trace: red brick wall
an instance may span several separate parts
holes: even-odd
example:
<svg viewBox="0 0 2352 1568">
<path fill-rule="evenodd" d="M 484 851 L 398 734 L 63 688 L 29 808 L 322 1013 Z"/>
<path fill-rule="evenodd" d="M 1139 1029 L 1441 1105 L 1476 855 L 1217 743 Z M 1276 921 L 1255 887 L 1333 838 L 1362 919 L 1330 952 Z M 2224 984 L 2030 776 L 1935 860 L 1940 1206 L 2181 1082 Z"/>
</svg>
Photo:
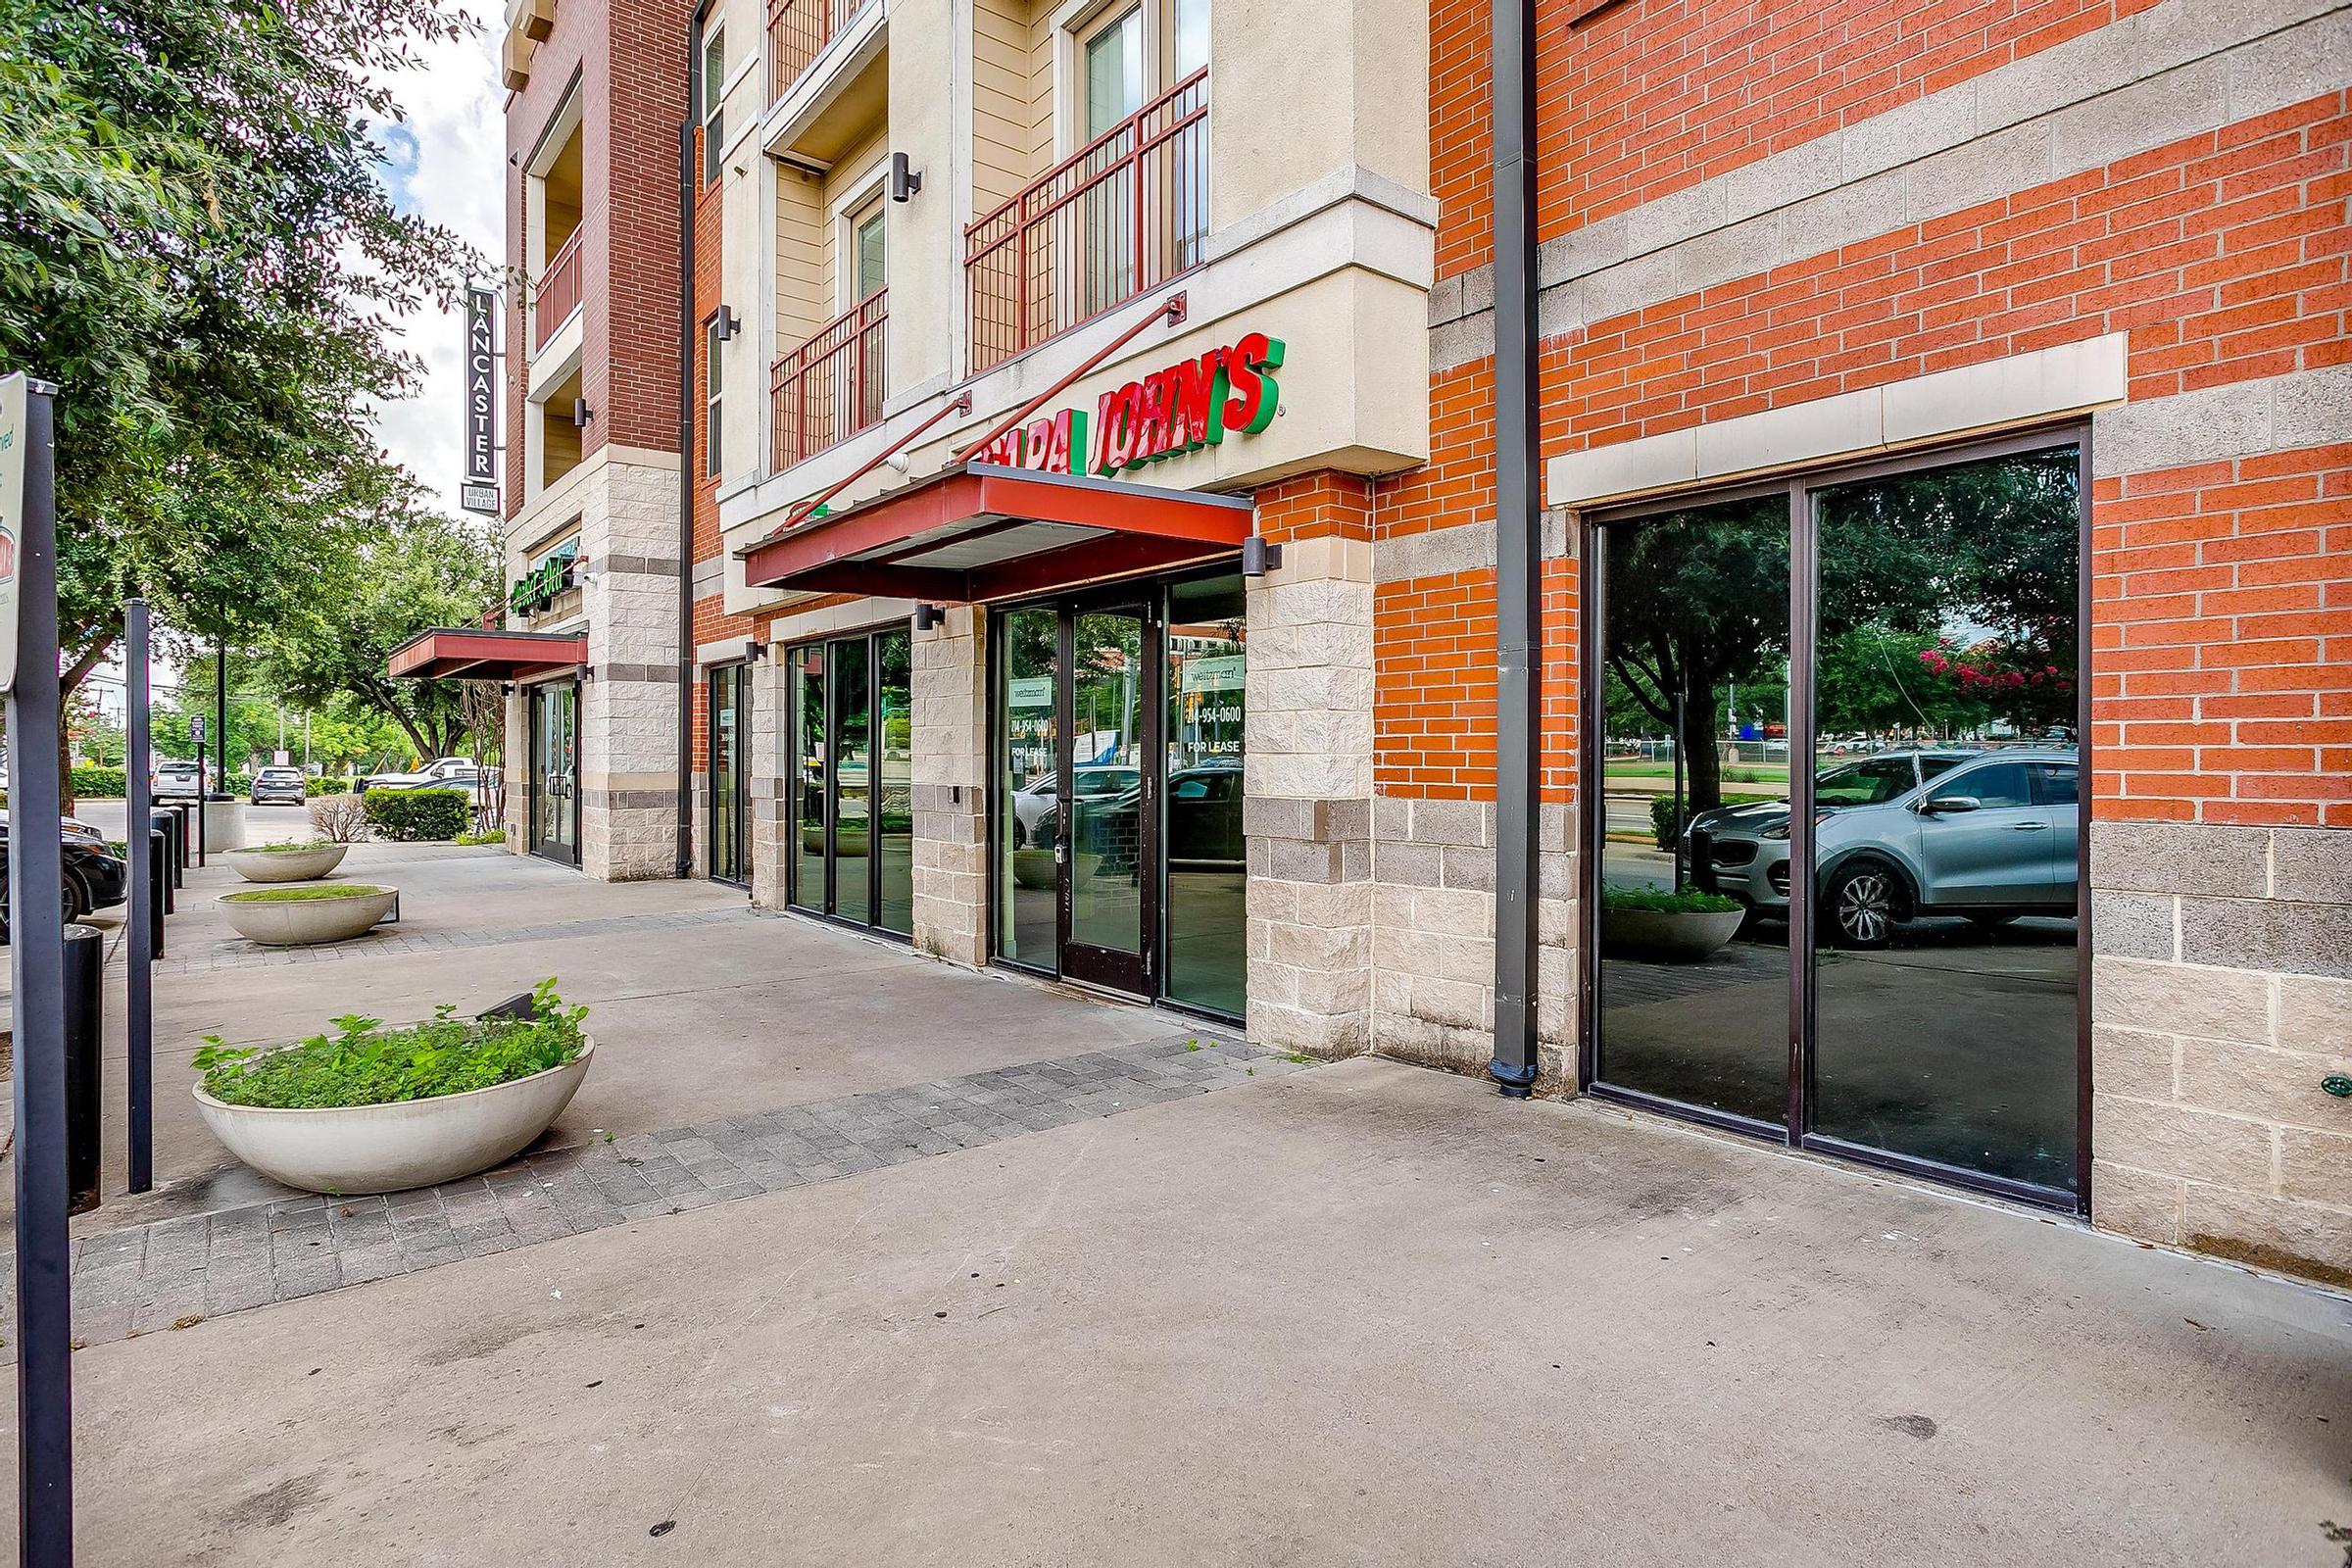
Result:
<svg viewBox="0 0 2352 1568">
<path fill-rule="evenodd" d="M 1269 542 L 1335 534 L 1347 538 L 1367 540 L 1372 537 L 1375 482 L 1357 475 L 1325 469 L 1298 475 L 1258 489 L 1254 494 L 1256 529 Z"/>
<path fill-rule="evenodd" d="M 2232 823 L 2352 826 L 2352 444 L 2139 472 L 2098 482 L 2094 494 L 2094 756 L 2101 816 Z"/>
</svg>

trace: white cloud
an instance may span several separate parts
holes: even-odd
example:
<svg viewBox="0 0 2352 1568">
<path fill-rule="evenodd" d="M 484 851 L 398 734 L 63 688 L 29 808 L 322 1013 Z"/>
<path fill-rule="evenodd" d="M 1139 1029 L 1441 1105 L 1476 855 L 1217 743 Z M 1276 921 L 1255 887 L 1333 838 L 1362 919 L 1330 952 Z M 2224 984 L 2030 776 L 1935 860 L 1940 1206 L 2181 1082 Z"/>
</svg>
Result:
<svg viewBox="0 0 2352 1568">
<path fill-rule="evenodd" d="M 398 204 L 429 221 L 445 225 L 475 246 L 495 266 L 504 263 L 505 153 L 504 94 L 496 79 L 495 37 L 485 33 L 424 45 L 420 67 L 393 82 L 406 121 L 381 132 L 388 160 L 382 173 Z M 378 441 L 422 481 L 444 510 L 456 514 L 463 465 L 462 401 L 463 318 L 429 306 L 404 323 L 405 346 L 423 360 L 426 372 L 418 395 L 380 407 L 376 422 Z"/>
</svg>

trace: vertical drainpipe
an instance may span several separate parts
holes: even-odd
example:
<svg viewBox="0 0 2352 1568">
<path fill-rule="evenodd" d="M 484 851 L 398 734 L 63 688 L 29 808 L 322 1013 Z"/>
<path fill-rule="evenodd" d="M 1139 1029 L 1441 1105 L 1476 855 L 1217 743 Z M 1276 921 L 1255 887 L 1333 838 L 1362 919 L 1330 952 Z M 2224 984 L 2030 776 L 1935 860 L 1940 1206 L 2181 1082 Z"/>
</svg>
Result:
<svg viewBox="0 0 2352 1568">
<path fill-rule="evenodd" d="M 687 40 L 687 115 L 680 127 L 679 172 L 679 414 L 680 515 L 678 529 L 677 599 L 678 711 L 675 876 L 688 879 L 692 871 L 693 796 L 692 775 L 694 641 L 693 636 L 693 521 L 696 457 L 694 448 L 695 281 L 695 200 L 697 192 L 694 107 L 699 102 L 700 37 L 704 15 L 698 10 L 690 24 Z"/>
<path fill-rule="evenodd" d="M 1492 0 L 1494 330 L 1494 334 L 1497 591 L 1497 687 L 1494 1036 L 1489 1071 L 1504 1097 L 1526 1099 L 1537 1076 L 1535 987 L 1538 924 L 1541 613 L 1541 545 L 1535 348 L 1537 313 L 1534 141 L 1536 115 L 1534 53 L 1536 0 Z"/>
</svg>

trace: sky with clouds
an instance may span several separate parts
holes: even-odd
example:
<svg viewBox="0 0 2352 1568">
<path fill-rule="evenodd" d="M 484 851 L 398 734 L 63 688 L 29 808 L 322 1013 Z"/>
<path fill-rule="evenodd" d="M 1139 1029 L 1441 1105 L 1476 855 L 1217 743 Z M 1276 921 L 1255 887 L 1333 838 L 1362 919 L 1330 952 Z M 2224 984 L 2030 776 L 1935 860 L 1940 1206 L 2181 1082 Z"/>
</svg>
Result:
<svg viewBox="0 0 2352 1568">
<path fill-rule="evenodd" d="M 422 65 L 393 83 L 404 121 L 378 127 L 375 137 L 385 156 L 381 174 L 400 208 L 452 229 L 496 263 L 504 258 L 504 93 L 496 81 L 495 37 L 487 31 L 421 47 Z M 462 416 L 463 318 L 429 306 L 405 324 L 405 344 L 426 367 L 417 396 L 384 405 L 378 411 L 377 437 L 394 459 L 411 467 L 444 511 L 457 515 L 463 462 Z"/>
</svg>

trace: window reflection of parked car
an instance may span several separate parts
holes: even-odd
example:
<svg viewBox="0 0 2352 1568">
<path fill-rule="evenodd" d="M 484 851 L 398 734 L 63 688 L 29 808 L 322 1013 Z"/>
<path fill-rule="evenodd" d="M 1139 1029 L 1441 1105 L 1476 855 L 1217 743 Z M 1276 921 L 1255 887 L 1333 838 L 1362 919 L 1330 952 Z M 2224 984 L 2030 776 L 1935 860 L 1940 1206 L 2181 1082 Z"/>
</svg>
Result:
<svg viewBox="0 0 2352 1568">
<path fill-rule="evenodd" d="M 1053 845 L 1055 830 L 1051 816 L 1058 803 L 1057 774 L 1050 771 L 1012 793 L 1011 804 L 1014 819 L 1013 848 Z M 1080 806 L 1112 798 L 1139 787 L 1140 772 L 1133 766 L 1089 765 L 1073 769 L 1073 798 Z"/>
<path fill-rule="evenodd" d="M 1166 856 L 1170 870 L 1237 869 L 1245 859 L 1243 829 L 1243 773 L 1237 760 L 1214 760 L 1169 773 L 1166 796 Z"/>
<path fill-rule="evenodd" d="M 1888 753 L 1825 771 L 1814 782 L 1819 931 L 1841 947 L 1872 948 L 1886 946 L 1896 926 L 1921 915 L 1962 915 L 1989 928 L 2025 914 L 2072 915 L 2077 903 L 2078 756 L 2067 749 L 2014 749 L 1988 753 L 1948 751 Z M 1788 803 L 1771 801 L 1720 808 L 1694 815 L 1679 846 L 1696 887 L 1737 899 L 1759 912 L 1783 912 L 1788 902 L 1789 858 Z"/>
</svg>

